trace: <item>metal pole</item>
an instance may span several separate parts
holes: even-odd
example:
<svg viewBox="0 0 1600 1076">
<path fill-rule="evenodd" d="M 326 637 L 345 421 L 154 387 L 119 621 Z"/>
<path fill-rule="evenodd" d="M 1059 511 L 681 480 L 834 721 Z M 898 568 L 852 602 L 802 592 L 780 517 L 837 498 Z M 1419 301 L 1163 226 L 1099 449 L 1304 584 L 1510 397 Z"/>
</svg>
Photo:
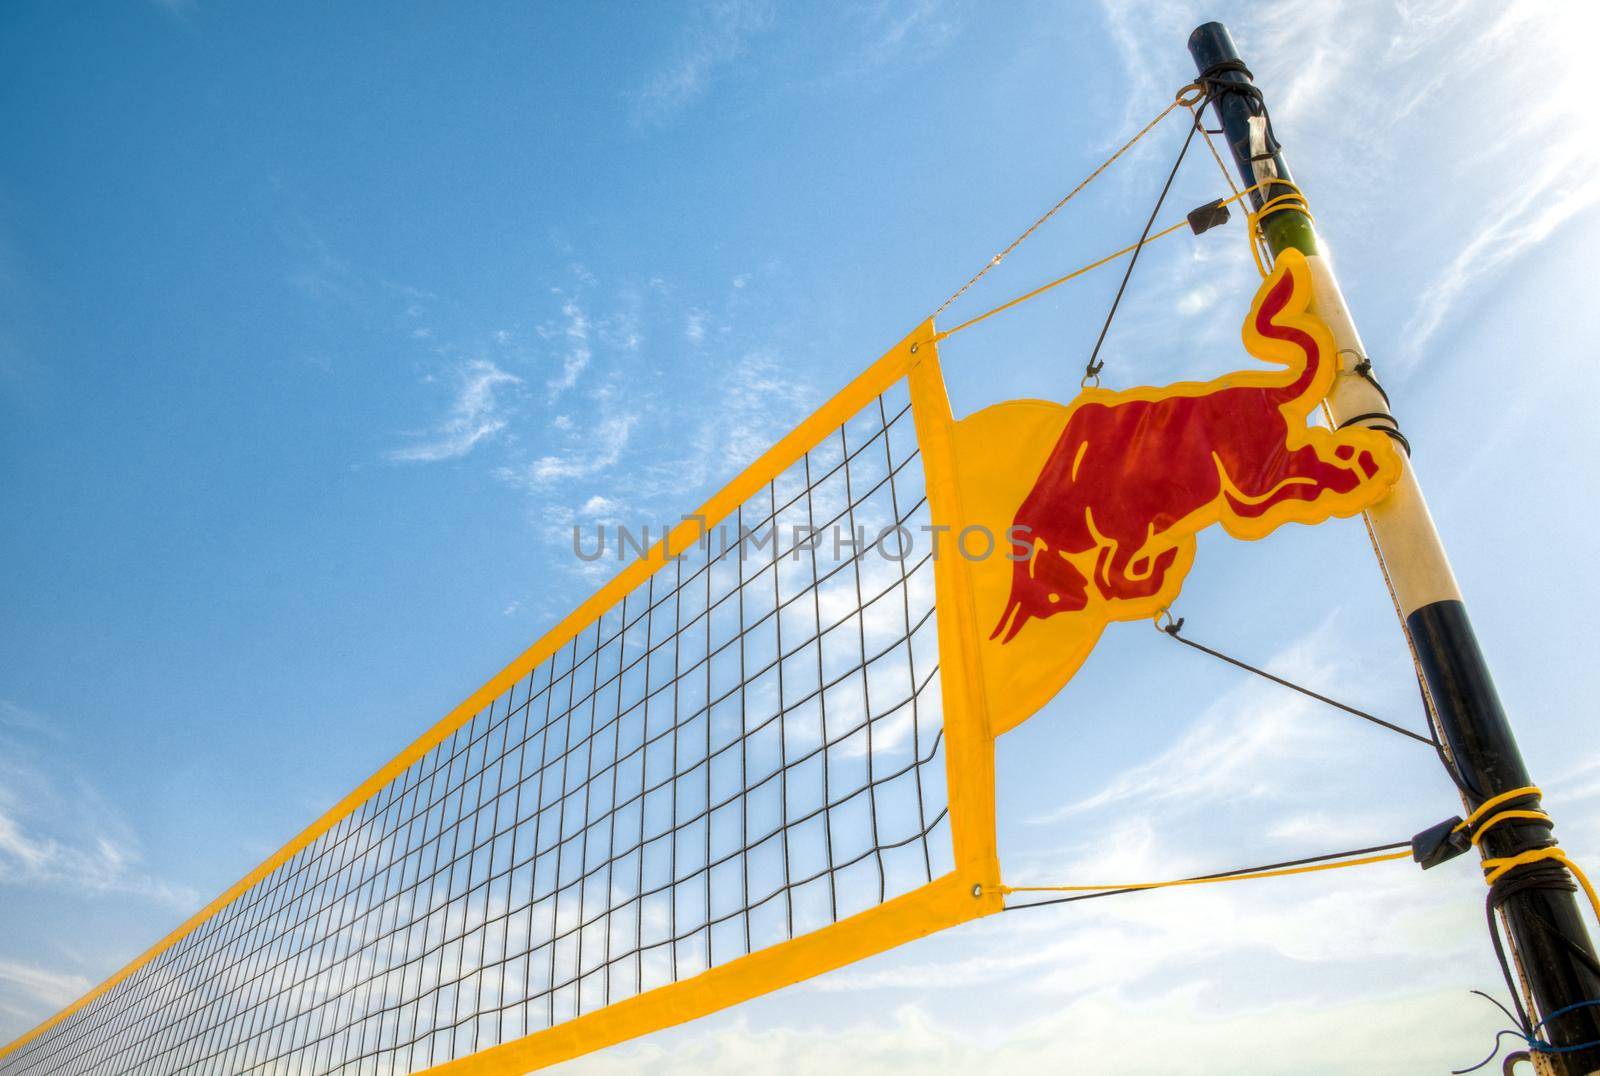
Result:
<svg viewBox="0 0 1600 1076">
<path fill-rule="evenodd" d="M 1498 794 L 1532 784 L 1467 614 L 1462 597 L 1408 458 L 1401 480 L 1389 496 L 1370 510 L 1369 520 L 1395 592 L 1395 600 L 1423 674 L 1438 726 L 1472 808 Z M 1600 966 L 1573 892 L 1560 887 L 1538 886 L 1512 889 L 1501 906 L 1511 946 L 1532 997 L 1535 1023 L 1570 1005 L 1600 999 Z M 1293 206 L 1272 212 L 1260 222 L 1265 242 L 1274 254 L 1292 245 L 1307 255 L 1315 285 L 1314 309 L 1330 326 L 1339 347 L 1340 372 L 1327 400 L 1332 421 L 1398 429 L 1368 367 L 1355 369 L 1368 358 L 1309 216 Z M 1268 122 L 1265 104 L 1224 25 L 1212 21 L 1195 28 L 1187 43 L 1202 78 L 1208 79 L 1213 105 L 1240 174 L 1250 186 L 1274 179 L 1293 181 Z M 1550 826 L 1513 819 L 1487 830 L 1479 846 L 1485 857 L 1507 857 L 1553 844 Z M 1537 1029 L 1540 1036 L 1561 1048 L 1600 1040 L 1600 1007 L 1587 1006 L 1564 1013 Z M 1541 1056 L 1562 1076 L 1589 1076 L 1600 1071 L 1600 1046 Z M 1251 196 L 1254 207 L 1297 188 L 1271 183 Z M 1538 806 L 1535 799 L 1522 799 L 1509 806 L 1525 810 Z"/>
</svg>

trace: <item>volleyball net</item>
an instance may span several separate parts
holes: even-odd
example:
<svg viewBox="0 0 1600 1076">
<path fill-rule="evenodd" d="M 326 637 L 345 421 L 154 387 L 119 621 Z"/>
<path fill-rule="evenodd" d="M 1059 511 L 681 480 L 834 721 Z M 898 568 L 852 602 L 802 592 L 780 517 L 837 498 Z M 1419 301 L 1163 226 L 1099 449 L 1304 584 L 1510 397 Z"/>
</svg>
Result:
<svg viewBox="0 0 1600 1076">
<path fill-rule="evenodd" d="M 994 845 L 992 746 L 972 678 L 971 599 L 951 554 L 938 556 L 954 517 L 950 420 L 930 321 L 897 346 L 530 649 L 288 845 L 132 964 L 0 1055 L 0 1074 L 523 1072 L 716 1010 L 1000 907 Z"/>
</svg>

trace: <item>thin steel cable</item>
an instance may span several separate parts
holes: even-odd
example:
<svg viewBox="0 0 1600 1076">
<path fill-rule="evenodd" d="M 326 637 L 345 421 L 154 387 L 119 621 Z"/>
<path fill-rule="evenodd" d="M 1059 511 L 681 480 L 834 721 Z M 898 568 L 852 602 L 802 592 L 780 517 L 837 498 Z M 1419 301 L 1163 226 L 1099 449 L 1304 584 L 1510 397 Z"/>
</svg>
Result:
<svg viewBox="0 0 1600 1076">
<path fill-rule="evenodd" d="M 1180 95 L 1073 188 L 971 277 L 935 310 L 933 316 L 940 314 L 1002 261 L 1103 173 L 1125 153 L 1141 140 L 1184 101 Z"/>
<path fill-rule="evenodd" d="M 1096 891 L 1006 905 L 1005 912 L 1139 892 L 1146 892 L 1173 884 L 1188 884 L 1235 879 L 1245 879 L 1270 872 L 1289 870 L 1299 867 L 1345 860 L 1355 860 L 1352 864 L 1340 863 L 1336 866 L 1359 865 L 1378 861 L 1367 858 L 1412 847 L 1409 840 L 1356 849 L 1183 878 L 1176 883 L 1157 883 L 1115 888 L 1101 888 Z M 1032 891 L 1033 887 L 1016 887 L 1011 891 Z M 1053 887 L 1036 887 L 1040 889 L 1048 889 Z"/>
<path fill-rule="evenodd" d="M 1234 181 L 1233 175 L 1224 162 L 1211 136 L 1213 132 L 1203 126 L 1203 110 L 1207 102 L 1203 100 L 1198 105 L 1187 105 L 1191 115 L 1194 127 L 1200 132 L 1211 154 L 1231 192 L 1237 199 L 1242 193 Z"/>
<path fill-rule="evenodd" d="M 1097 360 L 1141 252 L 1148 240 L 1152 229 L 1192 142 L 1197 126 L 1191 124 L 1137 242 L 1133 248 L 1123 275 L 1109 308 L 1086 365 L 1084 379 L 1086 383 L 1096 379 L 1105 365 Z"/>
<path fill-rule="evenodd" d="M 1317 692 L 1179 634 L 1183 621 L 1178 619 L 1161 628 L 1162 633 L 1191 648 L 1349 714 L 1431 747 L 1435 746 L 1434 741 L 1423 735 Z"/>
</svg>

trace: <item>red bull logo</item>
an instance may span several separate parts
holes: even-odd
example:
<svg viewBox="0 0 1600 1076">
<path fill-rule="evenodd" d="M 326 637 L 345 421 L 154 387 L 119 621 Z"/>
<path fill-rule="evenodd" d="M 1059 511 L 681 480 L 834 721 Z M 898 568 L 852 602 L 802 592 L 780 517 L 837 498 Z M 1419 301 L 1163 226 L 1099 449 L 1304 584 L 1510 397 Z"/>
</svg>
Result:
<svg viewBox="0 0 1600 1076">
<path fill-rule="evenodd" d="M 1400 474 L 1401 460 L 1388 436 L 1369 429 L 1332 430 L 1308 424 L 1337 374 L 1334 342 L 1325 324 L 1311 312 L 1312 278 L 1304 256 L 1287 250 L 1256 296 L 1242 332 L 1246 351 L 1272 368 L 1234 372 L 1210 381 L 1123 390 L 1088 389 L 1066 407 L 1041 401 L 1017 401 L 986 409 L 957 424 L 963 505 L 970 521 L 1009 531 L 1017 543 L 1014 557 L 972 567 L 977 617 L 991 644 L 983 649 L 988 681 L 1010 682 L 1003 693 L 1039 694 L 1028 712 L 1054 694 L 1088 654 L 1108 621 L 1148 618 L 1175 599 L 1194 558 L 1197 533 L 1216 523 L 1236 539 L 1260 539 L 1287 522 L 1313 523 L 1357 513 L 1383 496 Z M 1022 645 L 1036 634 L 1041 647 Z"/>
</svg>

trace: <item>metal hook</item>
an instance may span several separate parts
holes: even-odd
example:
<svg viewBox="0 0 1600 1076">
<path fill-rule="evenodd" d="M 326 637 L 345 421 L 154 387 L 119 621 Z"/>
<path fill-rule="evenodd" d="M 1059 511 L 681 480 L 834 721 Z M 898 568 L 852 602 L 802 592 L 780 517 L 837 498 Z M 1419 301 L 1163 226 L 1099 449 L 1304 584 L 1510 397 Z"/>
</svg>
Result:
<svg viewBox="0 0 1600 1076">
<path fill-rule="evenodd" d="M 1526 1061 L 1530 1064 L 1535 1064 L 1535 1068 L 1538 1069 L 1529 1050 L 1511 1052 L 1505 1057 L 1502 1067 L 1503 1076 L 1514 1076 L 1514 1068 L 1520 1062 Z"/>
<path fill-rule="evenodd" d="M 1339 348 L 1336 354 L 1336 358 L 1341 358 L 1347 354 L 1354 356 L 1358 365 L 1362 363 L 1368 363 L 1368 358 L 1355 348 Z M 1341 364 L 1341 370 L 1343 369 Z"/>
<path fill-rule="evenodd" d="M 1184 624 L 1184 618 L 1174 619 L 1168 607 L 1162 607 L 1152 620 L 1158 630 L 1164 633 L 1176 636 Z M 1162 624 L 1165 618 L 1166 623 Z"/>
</svg>

